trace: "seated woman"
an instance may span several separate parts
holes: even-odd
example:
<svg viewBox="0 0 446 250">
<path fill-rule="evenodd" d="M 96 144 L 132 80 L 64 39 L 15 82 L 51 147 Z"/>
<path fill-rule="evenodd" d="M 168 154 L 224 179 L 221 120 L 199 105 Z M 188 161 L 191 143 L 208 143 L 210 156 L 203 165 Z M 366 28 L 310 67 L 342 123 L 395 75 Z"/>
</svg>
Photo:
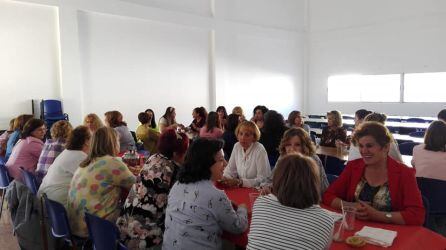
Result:
<svg viewBox="0 0 446 250">
<path fill-rule="evenodd" d="M 223 147 L 225 159 L 229 160 L 235 144 L 237 143 L 237 137 L 235 131 L 240 122 L 239 117 L 239 115 L 234 114 L 230 114 L 228 117 L 226 127 L 224 132 L 222 136 L 222 138 L 225 142 Z"/>
<path fill-rule="evenodd" d="M 318 168 L 320 180 L 319 182 L 321 186 L 320 187 L 321 194 L 323 194 L 329 185 L 325 171 L 322 163 L 318 156 L 317 156 L 315 147 L 308 133 L 301 128 L 289 128 L 284 134 L 279 146 L 280 156 L 278 161 L 286 156 L 290 154 L 294 154 L 298 153 L 309 157 L 314 160 Z M 274 169 L 271 177 L 267 179 L 264 190 L 270 193 L 272 178 L 274 174 L 275 170 Z"/>
<path fill-rule="evenodd" d="M 34 174 L 36 169 L 39 158 L 44 145 L 43 140 L 47 131 L 45 125 L 43 121 L 39 119 L 32 118 L 24 125 L 23 130 L 21 134 L 21 138 L 13 149 L 12 153 L 5 165 L 8 169 L 9 176 L 23 183 L 22 175 L 20 169 L 21 166 L 26 170 Z"/>
<path fill-rule="evenodd" d="M 7 144 L 7 142 L 10 136 L 14 131 L 15 130 L 14 125 L 15 119 L 14 119 L 10 120 L 10 121 L 8 130 L 4 131 L 0 136 L 0 157 L 3 156 L 5 156 Z"/>
<path fill-rule="evenodd" d="M 422 225 L 424 221 L 425 211 L 422 201 L 421 195 L 416 182 L 414 169 L 410 168 L 388 156 L 391 138 L 388 129 L 378 122 L 364 122 L 356 131 L 354 135 L 353 140 L 359 147 L 362 158 L 349 162 L 344 170 L 337 180 L 331 184 L 324 194 L 323 202 L 327 205 L 340 210 L 342 202 L 354 202 L 357 208 L 356 217 L 363 220 L 368 220 L 395 224 L 418 225 Z"/>
<path fill-rule="evenodd" d="M 22 114 L 16 118 L 15 117 L 14 126 L 14 130 L 10 135 L 7 142 L 5 155 L 5 159 L 8 160 L 11 154 L 14 147 L 17 143 L 20 138 L 21 138 L 21 134 L 24 128 L 24 126 L 29 120 L 33 118 L 33 115 Z"/>
<path fill-rule="evenodd" d="M 273 110 L 269 110 L 265 115 L 264 126 L 261 130 L 261 136 L 259 141 L 265 148 L 267 152 L 270 166 L 274 166 L 279 156 L 278 148 L 283 134 L 287 129 L 284 120 L 283 116 L 279 113 Z"/>
<path fill-rule="evenodd" d="M 171 107 L 168 107 L 166 110 L 164 115 L 160 118 L 158 123 L 159 125 L 159 130 L 162 134 L 164 130 L 170 128 L 176 129 L 178 125 L 175 119 L 176 115 L 175 108 Z"/>
<path fill-rule="evenodd" d="M 38 178 L 43 179 L 51 165 L 58 156 L 65 148 L 65 144 L 68 137 L 72 131 L 72 126 L 68 121 L 62 120 L 53 124 L 50 130 L 51 135 L 51 139 L 47 139 L 44 145 L 38 161 L 36 173 L 37 173 Z"/>
<path fill-rule="evenodd" d="M 109 111 L 105 113 L 105 121 L 106 125 L 112 128 L 117 132 L 119 136 L 118 135 L 120 146 L 120 153 L 122 153 L 132 149 L 135 147 L 135 141 L 132 135 L 127 126 L 127 123 L 123 121 L 123 117 L 121 113 L 118 111 Z"/>
<path fill-rule="evenodd" d="M 151 109 L 147 109 L 146 108 L 145 113 L 147 113 L 149 117 L 149 122 L 147 123 L 149 123 L 151 128 L 159 132 L 159 129 L 157 125 L 154 111 Z"/>
<path fill-rule="evenodd" d="M 264 124 L 264 116 L 267 111 L 268 113 L 268 109 L 267 107 L 262 105 L 257 105 L 253 110 L 253 117 L 251 118 L 251 122 L 252 121 L 257 125 L 259 129 L 262 129 Z"/>
<path fill-rule="evenodd" d="M 165 212 L 167 205 L 167 197 L 171 188 L 177 179 L 177 174 L 183 162 L 189 142 L 188 137 L 183 133 L 178 133 L 173 129 L 168 129 L 161 135 L 158 146 L 159 153 L 152 155 L 145 164 L 140 173 L 140 177 L 141 181 L 133 185 L 125 202 L 121 215 L 117 221 L 117 224 L 121 232 L 121 240 L 123 240 L 129 249 L 145 249 L 155 247 L 161 247 L 163 237 L 165 216 Z"/>
<path fill-rule="evenodd" d="M 240 122 L 246 121 L 246 120 L 243 109 L 239 106 L 235 106 L 232 111 L 232 114 L 236 114 L 239 115 Z"/>
<path fill-rule="evenodd" d="M 301 113 L 300 111 L 293 110 L 289 115 L 287 121 L 288 124 L 287 124 L 289 128 L 301 128 L 305 130 L 308 134 L 310 133 L 310 129 L 309 125 L 305 124 L 304 124 Z"/>
<path fill-rule="evenodd" d="M 179 173 L 178 180 L 170 191 L 166 213 L 165 227 L 163 249 L 222 249 L 222 244 L 221 235 L 223 230 L 232 233 L 242 233 L 248 228 L 247 210 L 244 204 L 239 205 L 237 211 L 233 208 L 231 202 L 227 197 L 224 191 L 217 189 L 213 183 L 221 179 L 223 171 L 227 163 L 224 158 L 222 149 L 223 145 L 223 141 L 205 139 L 199 138 L 193 142 L 186 156 L 186 160 Z"/>
<path fill-rule="evenodd" d="M 335 110 L 334 110 L 327 113 L 327 127 L 325 127 L 322 131 L 321 140 L 320 145 L 323 146 L 332 147 L 336 147 L 336 141 L 339 140 L 342 142 L 346 143 L 347 141 L 346 140 L 347 136 L 346 131 L 347 130 L 342 127 L 342 117 L 340 112 Z"/>
<path fill-rule="evenodd" d="M 196 107 L 195 109 L 194 107 L 192 114 L 193 120 L 189 127 L 190 127 L 191 132 L 197 134 L 199 133 L 201 128 L 206 124 L 207 112 L 205 108 L 203 107 Z"/>
<path fill-rule="evenodd" d="M 217 107 L 216 111 L 218 114 L 220 127 L 224 132 L 227 122 L 228 115 L 225 107 L 223 106 L 218 106 L 220 107 Z"/>
<path fill-rule="evenodd" d="M 116 131 L 109 127 L 101 127 L 93 135 L 89 154 L 76 171 L 71 182 L 68 194 L 67 210 L 71 228 L 73 234 L 80 237 L 88 237 L 87 227 L 84 218 L 84 213 L 87 212 L 108 220 L 114 223 L 119 215 L 120 211 L 120 200 L 125 192 L 126 193 L 135 182 L 136 178 L 122 161 L 116 157 L 119 152 L 119 145 Z"/>
<path fill-rule="evenodd" d="M 234 146 L 228 165 L 225 169 L 222 184 L 232 186 L 254 187 L 260 185 L 261 182 L 271 175 L 271 168 L 268 159 L 267 153 L 263 145 L 258 142 L 260 135 L 260 131 L 253 121 L 243 121 L 236 129 L 236 133 L 238 141 Z"/>
<path fill-rule="evenodd" d="M 90 148 L 91 131 L 85 126 L 78 126 L 72 131 L 68 137 L 65 150 L 55 159 L 44 178 L 38 192 L 39 197 L 44 193 L 49 197 L 47 198 L 57 201 L 67 207 L 67 202 L 68 192 L 72 178 L 80 163 L 86 159 Z"/>
<path fill-rule="evenodd" d="M 206 123 L 200 130 L 199 136 L 205 138 L 216 139 L 221 138 L 223 134 L 223 130 L 220 127 L 218 115 L 216 112 L 210 112 L 207 117 L 206 119 Z"/>
<path fill-rule="evenodd" d="M 157 153 L 157 146 L 160 135 L 160 134 L 157 130 L 152 127 L 150 121 L 150 116 L 146 113 L 148 112 L 142 112 L 138 114 L 138 119 L 141 124 L 137 127 L 136 132 L 136 138 L 143 143 L 144 147 L 144 149 L 148 151 L 152 154 Z"/>
<path fill-rule="evenodd" d="M 89 128 L 89 129 L 92 134 L 98 129 L 104 126 L 102 122 L 99 117 L 95 114 L 93 113 L 89 113 L 91 114 L 86 115 L 84 119 L 83 125 Z"/>
<path fill-rule="evenodd" d="M 333 229 L 334 220 L 327 212 L 319 206 L 320 198 L 320 182 L 319 169 L 311 158 L 297 154 L 290 154 L 279 160 L 273 176 L 273 190 L 271 194 L 257 198 L 253 207 L 253 210 L 247 249 L 263 249 L 267 248 L 276 249 L 328 249 L 331 242 L 331 233 Z"/>
<path fill-rule="evenodd" d="M 390 133 L 391 138 L 389 154 L 390 158 L 391 157 L 395 160 L 401 162 L 403 162 L 401 154 L 398 147 L 397 143 L 391 134 Z M 372 112 L 371 113 L 367 115 L 364 119 L 364 123 L 366 121 L 371 121 L 378 122 L 384 125 L 387 118 L 386 114 Z M 350 161 L 361 158 L 361 156 L 358 148 L 354 141 L 350 144 L 349 154 L 348 157 L 348 161 Z"/>
</svg>

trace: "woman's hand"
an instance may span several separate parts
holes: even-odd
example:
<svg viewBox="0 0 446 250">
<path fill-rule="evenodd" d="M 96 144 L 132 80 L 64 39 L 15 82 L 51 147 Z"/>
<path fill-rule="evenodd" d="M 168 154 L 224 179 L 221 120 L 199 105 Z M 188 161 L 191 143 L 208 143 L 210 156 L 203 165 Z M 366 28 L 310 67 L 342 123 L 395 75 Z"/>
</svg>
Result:
<svg viewBox="0 0 446 250">
<path fill-rule="evenodd" d="M 271 185 L 267 185 L 260 187 L 260 195 L 267 195 L 271 193 L 272 192 L 272 188 Z"/>
<path fill-rule="evenodd" d="M 224 177 L 223 178 L 221 181 L 222 184 L 230 187 L 234 187 L 239 186 L 240 182 L 239 179 Z"/>
<path fill-rule="evenodd" d="M 376 219 L 379 212 L 379 211 L 374 208 L 366 202 L 363 201 L 359 201 L 359 205 L 357 207 L 356 217 L 359 219 L 364 220 L 376 220 L 374 221 L 378 220 Z"/>
</svg>

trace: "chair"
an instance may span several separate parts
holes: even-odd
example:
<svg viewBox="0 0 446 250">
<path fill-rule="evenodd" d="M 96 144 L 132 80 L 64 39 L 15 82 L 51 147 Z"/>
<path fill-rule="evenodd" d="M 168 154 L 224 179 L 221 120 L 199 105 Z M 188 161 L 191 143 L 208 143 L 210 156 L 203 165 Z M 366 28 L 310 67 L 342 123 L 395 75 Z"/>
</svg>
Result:
<svg viewBox="0 0 446 250">
<path fill-rule="evenodd" d="M 335 181 L 336 181 L 338 177 L 337 175 L 327 174 L 327 178 L 330 185 Z"/>
<path fill-rule="evenodd" d="M 408 134 L 412 137 L 423 138 L 425 134 L 425 131 L 416 131 Z"/>
<path fill-rule="evenodd" d="M 310 131 L 310 136 L 311 140 L 315 143 L 316 141 L 317 133 L 313 131 Z"/>
<path fill-rule="evenodd" d="M 398 127 L 391 126 L 387 126 L 388 130 L 393 134 L 399 134 L 399 132 L 400 128 Z"/>
<path fill-rule="evenodd" d="M 93 248 L 96 250 L 104 250 L 119 249 L 126 250 L 127 248 L 119 242 L 119 231 L 115 224 L 109 221 L 88 213 L 85 213 L 85 221 L 87 225 L 89 236 L 93 243 Z"/>
<path fill-rule="evenodd" d="M 10 181 L 10 180 L 7 169 L 6 168 L 3 164 L 0 164 L 0 188 L 2 191 L 2 198 L 0 208 L 0 218 L 1 218 L 4 202 L 6 191 L 7 187 L 8 188 Z"/>
<path fill-rule="evenodd" d="M 326 156 L 325 165 L 325 171 L 328 177 L 329 174 L 338 176 L 341 174 L 345 167 L 345 161 L 342 160 L 336 157 L 328 156 Z"/>
<path fill-rule="evenodd" d="M 57 100 L 42 100 L 40 104 L 41 114 L 41 119 L 44 120 L 47 125 L 48 129 L 50 129 L 52 125 L 56 122 L 60 120 L 69 120 L 68 115 L 68 114 L 62 112 L 62 105 L 61 101 Z"/>
<path fill-rule="evenodd" d="M 387 118 L 386 121 L 389 122 L 400 122 L 403 120 L 400 118 Z"/>
<path fill-rule="evenodd" d="M 446 190 L 446 181 L 427 178 L 421 177 L 417 177 L 417 183 L 423 197 L 427 199 L 429 206 L 429 211 L 426 207 L 426 211 L 428 211 L 429 217 L 436 216 L 446 216 L 446 199 L 444 199 L 444 190 Z M 426 225 L 431 229 L 433 229 L 431 224 L 429 223 Z"/>
<path fill-rule="evenodd" d="M 323 115 L 308 115 L 308 118 L 315 119 L 324 119 L 327 118 Z"/>
<path fill-rule="evenodd" d="M 30 190 L 34 195 L 36 195 L 39 187 L 38 187 L 36 178 L 35 177 L 33 174 L 27 171 L 22 167 L 20 167 L 20 171 L 21 171 L 24 183 Z"/>
<path fill-rule="evenodd" d="M 426 120 L 421 118 L 408 118 L 406 121 L 406 122 L 411 123 L 428 123 L 430 122 Z"/>
<path fill-rule="evenodd" d="M 1 156 L 0 157 L 0 165 L 5 165 L 6 163 L 6 161 L 5 157 Z"/>
<path fill-rule="evenodd" d="M 422 197 L 423 205 L 425 209 L 425 221 L 423 225 L 424 227 L 429 228 L 430 228 L 430 224 L 429 220 L 430 216 L 429 217 L 430 211 L 430 204 L 428 199 L 423 194 Z"/>
<path fill-rule="evenodd" d="M 417 130 L 416 128 L 408 127 L 400 127 L 399 130 L 399 134 L 406 135 L 408 135 L 413 132 L 416 132 Z"/>
<path fill-rule="evenodd" d="M 412 142 L 405 142 L 398 145 L 399 146 L 399 150 L 402 155 L 413 155 L 413 150 L 414 146 L 418 145 L 420 143 Z"/>
<path fill-rule="evenodd" d="M 348 115 L 344 115 L 343 114 L 342 119 L 347 120 L 354 120 L 354 117 Z"/>
</svg>

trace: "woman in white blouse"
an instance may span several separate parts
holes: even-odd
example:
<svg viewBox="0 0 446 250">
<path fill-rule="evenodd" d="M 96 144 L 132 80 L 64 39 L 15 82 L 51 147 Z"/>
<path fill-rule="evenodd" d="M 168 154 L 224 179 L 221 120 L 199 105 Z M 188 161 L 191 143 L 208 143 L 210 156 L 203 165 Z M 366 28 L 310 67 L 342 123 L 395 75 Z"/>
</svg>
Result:
<svg viewBox="0 0 446 250">
<path fill-rule="evenodd" d="M 252 187 L 257 186 L 264 180 L 271 175 L 271 171 L 266 150 L 258 141 L 260 137 L 260 131 L 254 122 L 248 121 L 243 121 L 235 130 L 238 141 L 234 146 L 232 153 L 227 166 L 224 172 L 224 176 L 222 183 L 229 186 Z"/>
</svg>

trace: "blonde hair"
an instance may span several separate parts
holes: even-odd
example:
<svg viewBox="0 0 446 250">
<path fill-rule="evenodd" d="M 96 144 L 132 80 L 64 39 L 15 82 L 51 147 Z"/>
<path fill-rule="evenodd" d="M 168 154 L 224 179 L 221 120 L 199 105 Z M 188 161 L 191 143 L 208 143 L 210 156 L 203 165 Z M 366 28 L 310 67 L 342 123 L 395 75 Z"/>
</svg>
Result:
<svg viewBox="0 0 446 250">
<path fill-rule="evenodd" d="M 115 156 L 119 152 L 119 148 L 118 137 L 117 132 L 113 128 L 107 127 L 101 127 L 94 133 L 91 142 L 90 151 L 88 156 L 79 166 L 83 168 L 86 167 L 97 158 L 108 155 Z"/>
<path fill-rule="evenodd" d="M 92 119 L 93 123 L 94 128 L 95 126 L 95 130 L 96 130 L 104 126 L 101 120 L 96 114 L 92 113 L 90 113 L 85 116 L 83 124 L 85 126 L 87 126 L 87 119 Z"/>
<path fill-rule="evenodd" d="M 57 139 L 62 139 L 66 141 L 73 129 L 72 125 L 67 121 L 63 120 L 60 120 L 53 124 L 50 131 L 51 135 L 51 138 L 56 140 Z"/>
<path fill-rule="evenodd" d="M 329 114 L 330 115 L 333 117 L 334 122 L 334 126 L 337 127 L 342 127 L 342 122 L 343 124 L 342 117 L 342 116 L 340 112 L 336 110 L 333 110 L 327 113 L 327 119 Z"/>
<path fill-rule="evenodd" d="M 316 152 L 315 146 L 313 144 L 309 135 L 304 129 L 300 128 L 291 128 L 286 131 L 285 132 L 281 140 L 279 147 L 279 151 L 281 155 L 286 155 L 286 150 L 285 146 L 292 137 L 297 136 L 299 137 L 301 144 L 302 151 L 301 153 L 306 156 L 313 156 Z"/>
<path fill-rule="evenodd" d="M 254 136 L 254 137 L 257 142 L 260 138 L 260 131 L 258 127 L 254 122 L 250 121 L 242 121 L 237 127 L 235 131 L 236 136 L 238 136 L 239 131 L 243 128 L 245 128 L 251 132 Z"/>
</svg>

